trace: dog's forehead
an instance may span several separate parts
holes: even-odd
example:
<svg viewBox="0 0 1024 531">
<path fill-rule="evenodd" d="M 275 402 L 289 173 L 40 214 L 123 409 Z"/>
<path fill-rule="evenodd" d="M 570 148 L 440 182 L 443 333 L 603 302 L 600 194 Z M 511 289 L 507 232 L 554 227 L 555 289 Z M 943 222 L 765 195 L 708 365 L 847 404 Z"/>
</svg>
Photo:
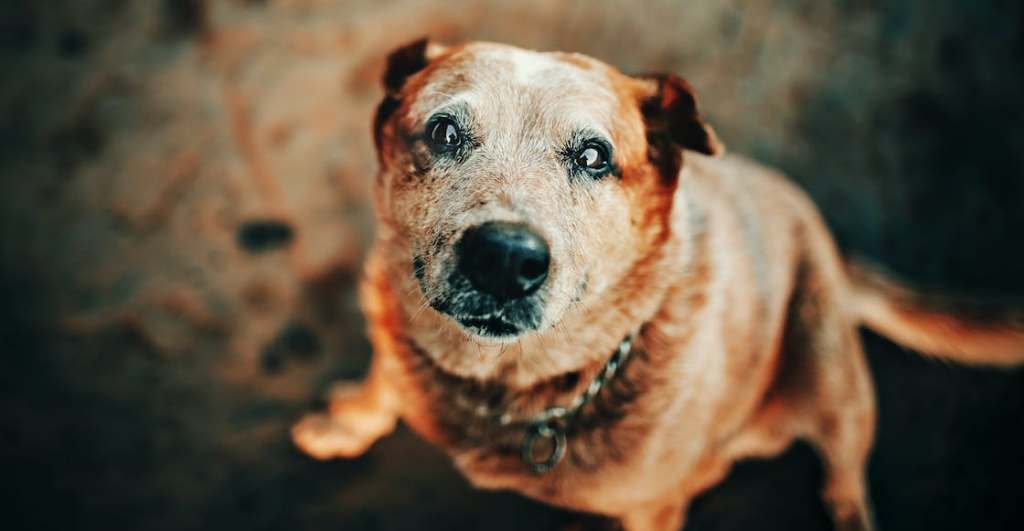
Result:
<svg viewBox="0 0 1024 531">
<path fill-rule="evenodd" d="M 561 56 L 513 48 L 506 49 L 498 48 L 480 52 L 480 60 L 493 64 L 500 69 L 504 66 L 504 78 L 511 78 L 511 81 L 520 86 L 531 87 L 549 87 L 566 86 L 583 88 L 584 86 L 591 89 L 601 91 L 608 89 L 605 77 L 595 68 L 585 67 L 581 61 L 570 61 Z"/>
<path fill-rule="evenodd" d="M 421 89 L 411 110 L 413 115 L 421 119 L 446 106 L 461 103 L 479 112 L 494 112 L 513 110 L 520 115 L 540 112 L 570 120 L 588 122 L 597 127 L 608 124 L 618 106 L 618 95 L 614 89 L 609 68 L 596 60 L 573 54 L 536 52 L 502 45 L 482 43 L 465 47 L 442 60 L 432 71 Z"/>
</svg>

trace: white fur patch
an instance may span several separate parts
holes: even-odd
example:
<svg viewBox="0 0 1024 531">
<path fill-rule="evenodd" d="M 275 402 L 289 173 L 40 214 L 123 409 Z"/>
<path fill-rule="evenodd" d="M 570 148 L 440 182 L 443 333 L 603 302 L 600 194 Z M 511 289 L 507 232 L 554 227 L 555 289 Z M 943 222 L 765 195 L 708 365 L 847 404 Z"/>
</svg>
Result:
<svg viewBox="0 0 1024 531">
<path fill-rule="evenodd" d="M 553 83 L 558 76 L 551 75 L 555 67 L 561 65 L 550 57 L 534 52 L 515 50 L 513 52 L 503 51 L 514 68 L 514 78 L 517 84 L 526 85 Z"/>
</svg>

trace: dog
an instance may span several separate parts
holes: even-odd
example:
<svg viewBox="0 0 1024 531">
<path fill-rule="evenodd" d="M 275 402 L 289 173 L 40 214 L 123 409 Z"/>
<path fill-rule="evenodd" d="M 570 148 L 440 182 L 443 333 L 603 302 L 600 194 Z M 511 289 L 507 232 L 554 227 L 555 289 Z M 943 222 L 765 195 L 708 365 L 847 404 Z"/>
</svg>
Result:
<svg viewBox="0 0 1024 531">
<path fill-rule="evenodd" d="M 485 489 L 510 489 L 553 505 L 616 517 L 627 531 L 682 529 L 689 501 L 723 479 L 736 460 L 777 455 L 798 438 L 815 447 L 824 465 L 823 498 L 839 530 L 874 530 L 864 475 L 876 418 L 873 387 L 856 327 L 863 323 L 915 350 L 967 363 L 1006 366 L 1024 362 L 1024 320 L 1021 313 L 917 293 L 875 270 L 843 259 L 813 202 L 779 173 L 738 156 L 729 155 L 699 111 L 692 86 L 675 75 L 628 76 L 594 58 L 572 53 L 539 53 L 491 42 L 447 46 L 421 39 L 391 53 L 382 79 L 386 92 L 372 124 L 380 167 L 374 186 L 378 231 L 360 290 L 375 355 L 365 381 L 333 389 L 327 413 L 310 413 L 292 428 L 292 439 L 303 451 L 319 459 L 358 456 L 402 420 L 449 455 L 472 484 Z"/>
</svg>

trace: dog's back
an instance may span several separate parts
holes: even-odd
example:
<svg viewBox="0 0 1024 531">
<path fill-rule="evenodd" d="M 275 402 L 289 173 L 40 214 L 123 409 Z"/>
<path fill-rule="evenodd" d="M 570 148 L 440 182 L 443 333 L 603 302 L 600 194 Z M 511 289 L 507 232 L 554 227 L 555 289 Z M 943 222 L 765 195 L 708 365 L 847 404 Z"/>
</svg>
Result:
<svg viewBox="0 0 1024 531">
<path fill-rule="evenodd" d="M 692 194 L 710 190 L 701 200 L 706 205 L 715 204 L 715 198 L 724 203 L 723 210 L 733 210 L 748 240 L 743 258 L 753 260 L 759 278 L 765 278 L 770 292 L 783 279 L 793 263 L 780 258 L 809 253 L 821 261 L 819 265 L 836 273 L 842 270 L 840 281 L 846 285 L 845 304 L 854 320 L 900 343 L 923 353 L 971 364 L 1005 366 L 1024 363 L 1024 307 L 993 297 L 980 298 L 923 290 L 907 284 L 880 266 L 858 256 L 840 256 L 817 208 L 806 194 L 785 177 L 772 169 L 740 156 L 730 155 L 717 159 L 690 155 L 683 176 L 691 176 Z"/>
</svg>

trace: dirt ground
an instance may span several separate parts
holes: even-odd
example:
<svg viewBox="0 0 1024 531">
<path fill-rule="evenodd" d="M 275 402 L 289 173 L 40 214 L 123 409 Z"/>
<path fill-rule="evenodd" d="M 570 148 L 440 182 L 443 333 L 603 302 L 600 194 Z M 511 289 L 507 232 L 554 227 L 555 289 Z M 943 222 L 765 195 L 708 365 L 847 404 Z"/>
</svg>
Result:
<svg viewBox="0 0 1024 531">
<path fill-rule="evenodd" d="M 813 195 L 845 251 L 866 255 L 926 287 L 1024 303 L 1024 4 L 1012 1 L 910 0 L 694 0 L 690 2 L 319 0 L 11 0 L 0 3 L 0 450 L 2 529 L 585 529 L 611 526 L 600 518 L 557 511 L 512 494 L 473 491 L 437 452 L 403 428 L 358 460 L 317 463 L 297 453 L 287 441 L 287 429 L 337 379 L 360 377 L 370 354 L 353 288 L 374 229 L 367 193 L 376 166 L 368 124 L 381 93 L 377 81 L 387 50 L 425 34 L 449 43 L 476 38 L 588 53 L 633 72 L 673 71 L 689 79 L 728 148 L 782 168 Z M 1024 415 L 1024 371 L 970 369 L 923 358 L 865 332 L 880 408 L 879 430 L 869 472 L 878 520 L 883 530 L 1024 529 Z M 819 500 L 820 464 L 810 448 L 799 444 L 777 459 L 744 463 L 691 508 L 689 530 L 830 529 Z"/>
</svg>

